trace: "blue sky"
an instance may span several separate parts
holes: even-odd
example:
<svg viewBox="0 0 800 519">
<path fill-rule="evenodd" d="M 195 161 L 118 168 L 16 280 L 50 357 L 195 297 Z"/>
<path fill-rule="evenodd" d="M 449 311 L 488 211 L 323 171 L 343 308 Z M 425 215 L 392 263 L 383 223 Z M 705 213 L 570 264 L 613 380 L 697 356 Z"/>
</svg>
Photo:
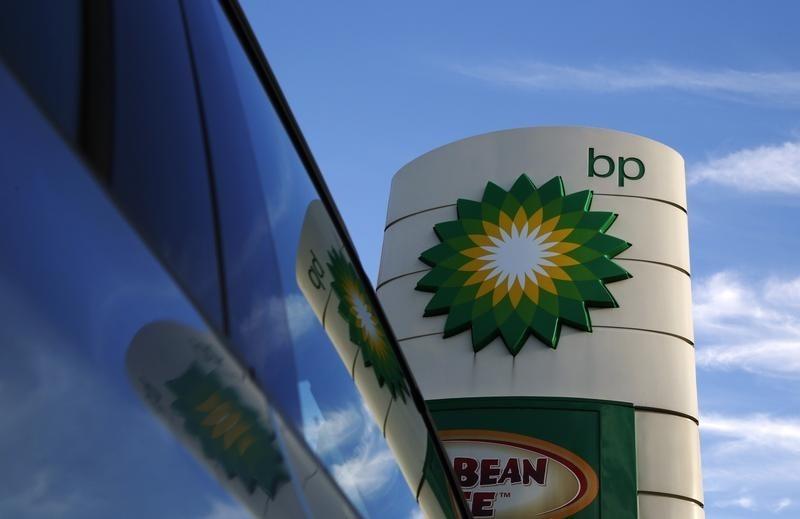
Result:
<svg viewBox="0 0 800 519">
<path fill-rule="evenodd" d="M 800 516 L 800 233 L 796 222 L 800 211 L 800 56 L 795 20 L 800 19 L 800 4 L 788 1 L 765 4 L 746 2 L 665 2 L 658 5 L 630 2 L 346 2 L 255 2 L 243 2 L 338 204 L 370 275 L 377 275 L 390 178 L 404 163 L 435 147 L 471 135 L 513 127 L 544 125 L 581 125 L 605 127 L 646 135 L 676 148 L 686 159 L 689 182 L 689 207 L 707 517 L 715 518 L 790 517 Z"/>
</svg>

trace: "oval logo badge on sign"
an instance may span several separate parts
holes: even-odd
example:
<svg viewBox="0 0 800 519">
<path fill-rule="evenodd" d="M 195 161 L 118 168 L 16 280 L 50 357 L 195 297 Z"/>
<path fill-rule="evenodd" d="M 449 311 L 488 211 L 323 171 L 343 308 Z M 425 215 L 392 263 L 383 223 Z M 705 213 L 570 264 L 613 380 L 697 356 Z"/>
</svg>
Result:
<svg viewBox="0 0 800 519">
<path fill-rule="evenodd" d="M 523 435 L 481 429 L 441 430 L 440 435 L 452 461 L 455 474 L 463 490 L 474 517 L 531 518 L 564 518 L 572 515 L 588 506 L 597 496 L 599 485 L 596 473 L 588 463 L 577 455 L 552 443 Z"/>
</svg>

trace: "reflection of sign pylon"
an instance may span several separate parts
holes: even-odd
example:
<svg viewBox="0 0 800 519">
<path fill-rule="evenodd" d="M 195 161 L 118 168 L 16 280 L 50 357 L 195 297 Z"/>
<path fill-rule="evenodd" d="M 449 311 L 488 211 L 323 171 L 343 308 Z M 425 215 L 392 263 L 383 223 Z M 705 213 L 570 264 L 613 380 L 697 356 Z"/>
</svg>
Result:
<svg viewBox="0 0 800 519">
<path fill-rule="evenodd" d="M 614 213 L 590 211 L 592 192 L 588 190 L 566 195 L 561 177 L 555 177 L 537 189 L 528 176 L 522 174 L 508 192 L 489 181 L 481 201 L 458 199 L 456 220 L 437 224 L 434 228 L 441 243 L 423 252 L 419 259 L 434 268 L 417 283 L 417 290 L 435 293 L 425 309 L 425 316 L 448 314 L 444 332 L 446 338 L 471 328 L 473 348 L 478 351 L 499 335 L 512 355 L 518 353 L 531 333 L 544 343 L 556 348 L 562 323 L 591 332 L 591 321 L 586 306 L 617 307 L 615 299 L 605 287 L 606 283 L 628 278 L 630 274 L 610 259 L 629 247 L 629 243 L 604 233 L 617 218 Z"/>
<path fill-rule="evenodd" d="M 181 376 L 165 383 L 176 398 L 171 408 L 183 418 L 186 431 L 200 441 L 204 454 L 209 458 L 221 464 L 229 478 L 239 477 L 251 493 L 258 487 L 269 496 L 274 497 L 279 486 L 289 480 L 280 452 L 274 444 L 275 434 L 260 424 L 254 411 L 243 405 L 233 388 L 223 387 L 215 372 L 204 373 L 194 363 Z"/>
<path fill-rule="evenodd" d="M 384 330 L 371 304 L 364 288 L 351 263 L 335 249 L 328 251 L 328 267 L 334 277 L 331 286 L 339 299 L 338 313 L 348 323 L 350 340 L 359 347 L 365 365 L 372 367 L 381 386 L 386 384 L 394 398 L 401 397 L 404 402 L 408 389 L 401 368 Z"/>
</svg>

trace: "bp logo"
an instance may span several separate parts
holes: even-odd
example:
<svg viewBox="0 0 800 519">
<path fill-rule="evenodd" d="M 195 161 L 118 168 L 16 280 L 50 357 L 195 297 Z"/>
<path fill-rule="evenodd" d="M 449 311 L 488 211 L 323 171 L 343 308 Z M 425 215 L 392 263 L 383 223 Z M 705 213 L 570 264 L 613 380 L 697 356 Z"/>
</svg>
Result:
<svg viewBox="0 0 800 519">
<path fill-rule="evenodd" d="M 359 347 L 365 366 L 372 366 L 380 386 L 387 385 L 393 398 L 401 397 L 404 401 L 408 390 L 401 368 L 382 326 L 374 311 L 364 288 L 352 264 L 338 250 L 332 249 L 328 252 L 329 261 L 328 266 L 333 276 L 332 287 L 339 299 L 338 312 L 348 324 L 350 340 Z"/>
<path fill-rule="evenodd" d="M 171 407 L 183 419 L 186 432 L 200 441 L 204 454 L 221 465 L 229 478 L 239 478 L 251 494 L 258 488 L 274 499 L 280 486 L 289 481 L 289 475 L 285 468 L 282 455 L 275 441 L 275 434 L 261 423 L 257 412 L 243 404 L 235 388 L 224 385 L 215 372 L 204 373 L 197 364 L 193 363 L 179 378 L 167 381 L 166 385 L 176 397 Z"/>
<path fill-rule="evenodd" d="M 499 335 L 510 352 L 516 356 L 531 333 L 552 349 L 557 346 L 562 323 L 586 331 L 591 331 L 591 322 L 587 307 L 614 307 L 619 306 L 604 284 L 631 277 L 629 273 L 610 259 L 630 247 L 629 243 L 605 233 L 617 216 L 608 212 L 590 211 L 593 191 L 587 190 L 565 195 L 561 177 L 556 177 L 537 188 L 526 174 L 522 174 L 508 191 L 491 182 L 487 184 L 481 201 L 459 199 L 457 203 L 457 220 L 435 224 L 434 229 L 441 243 L 423 252 L 420 259 L 433 268 L 416 285 L 417 290 L 434 293 L 424 312 L 425 316 L 448 314 L 443 335 L 449 337 L 471 328 L 473 348 L 478 351 Z"/>
</svg>

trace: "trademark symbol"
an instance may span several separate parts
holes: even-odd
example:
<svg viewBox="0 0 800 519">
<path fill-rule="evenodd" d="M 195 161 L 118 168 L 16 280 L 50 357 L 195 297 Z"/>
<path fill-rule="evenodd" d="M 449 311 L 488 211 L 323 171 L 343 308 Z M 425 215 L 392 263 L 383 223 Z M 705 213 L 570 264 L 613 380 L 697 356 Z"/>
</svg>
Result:
<svg viewBox="0 0 800 519">
<path fill-rule="evenodd" d="M 511 497 L 511 493 L 510 492 L 506 492 L 502 491 L 498 493 L 498 496 L 501 498 L 509 498 Z"/>
</svg>

